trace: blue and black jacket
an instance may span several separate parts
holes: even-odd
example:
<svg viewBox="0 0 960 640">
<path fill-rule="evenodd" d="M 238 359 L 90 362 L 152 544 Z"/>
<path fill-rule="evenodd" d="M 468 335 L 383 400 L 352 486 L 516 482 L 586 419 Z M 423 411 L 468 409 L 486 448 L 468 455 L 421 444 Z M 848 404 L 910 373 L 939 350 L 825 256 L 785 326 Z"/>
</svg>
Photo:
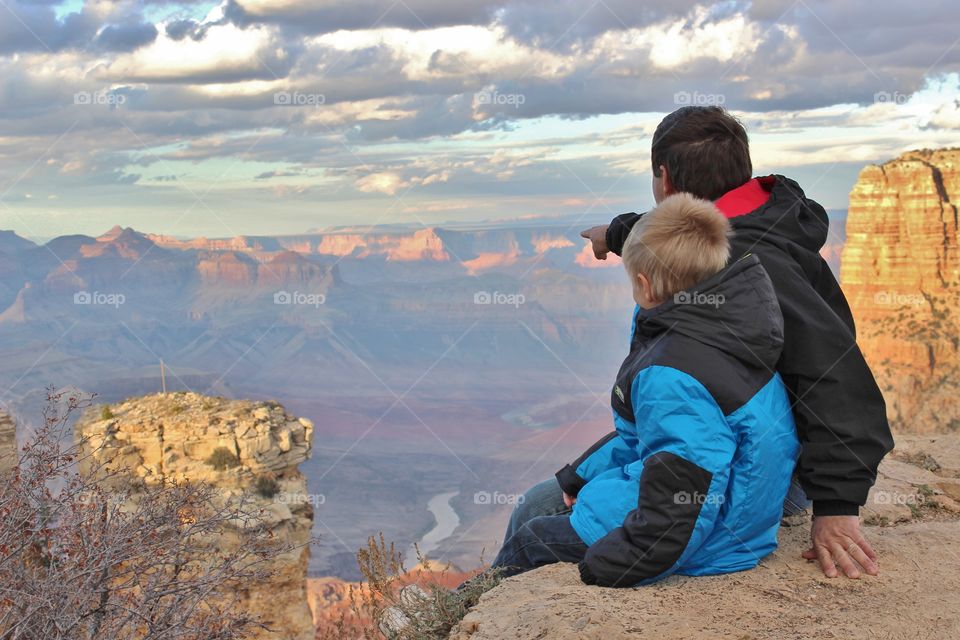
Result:
<svg viewBox="0 0 960 640">
<path fill-rule="evenodd" d="M 584 583 L 627 588 L 673 574 L 706 575 L 750 569 L 777 547 L 776 537 L 784 501 L 800 448 L 786 390 L 775 368 L 783 343 L 783 321 L 772 284 L 756 256 L 746 256 L 698 286 L 655 308 L 636 311 L 629 354 L 622 364 L 611 397 L 616 431 L 556 474 L 563 491 L 577 498 L 570 524 L 589 548 L 580 570 Z"/>
<path fill-rule="evenodd" d="M 796 182 L 779 174 L 760 179 L 770 198 L 756 210 L 729 219 L 735 234 L 730 244 L 733 261 L 748 253 L 758 256 L 773 283 L 783 317 L 784 331 L 783 349 L 776 367 L 783 379 L 791 399 L 802 450 L 797 467 L 798 478 L 817 516 L 857 515 L 875 481 L 879 463 L 894 446 L 882 393 L 856 342 L 855 322 L 842 290 L 820 252 L 828 236 L 829 220 L 824 208 L 806 195 Z M 609 250 L 619 256 L 630 229 L 643 215 L 629 213 L 615 217 L 608 228 L 606 240 Z"/>
</svg>

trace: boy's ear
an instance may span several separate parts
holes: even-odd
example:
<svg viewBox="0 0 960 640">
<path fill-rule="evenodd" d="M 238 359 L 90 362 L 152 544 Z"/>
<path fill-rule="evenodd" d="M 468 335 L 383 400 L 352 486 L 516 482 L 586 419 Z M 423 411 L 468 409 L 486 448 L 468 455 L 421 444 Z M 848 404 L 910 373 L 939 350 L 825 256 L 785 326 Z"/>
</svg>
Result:
<svg viewBox="0 0 960 640">
<path fill-rule="evenodd" d="M 676 191 L 672 183 L 671 177 L 665 165 L 660 165 L 660 170 L 662 185 L 663 197 L 665 198 L 676 193 Z"/>
<path fill-rule="evenodd" d="M 654 302 L 652 287 L 649 280 L 647 278 L 643 273 L 638 273 L 637 278 L 639 282 L 643 298 L 648 304 L 652 304 Z"/>
</svg>

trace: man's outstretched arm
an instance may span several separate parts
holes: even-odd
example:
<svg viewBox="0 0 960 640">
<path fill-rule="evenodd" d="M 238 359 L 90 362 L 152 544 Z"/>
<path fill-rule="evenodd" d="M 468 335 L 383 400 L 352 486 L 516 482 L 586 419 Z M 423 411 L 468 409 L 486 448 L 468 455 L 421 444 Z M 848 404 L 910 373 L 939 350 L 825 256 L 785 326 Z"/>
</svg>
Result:
<svg viewBox="0 0 960 640">
<path fill-rule="evenodd" d="M 623 246 L 633 226 L 643 214 L 625 213 L 614 218 L 609 225 L 599 225 L 582 231 L 580 236 L 590 240 L 595 257 L 600 260 L 606 260 L 607 255 L 610 251 L 617 255 L 621 255 Z"/>
</svg>

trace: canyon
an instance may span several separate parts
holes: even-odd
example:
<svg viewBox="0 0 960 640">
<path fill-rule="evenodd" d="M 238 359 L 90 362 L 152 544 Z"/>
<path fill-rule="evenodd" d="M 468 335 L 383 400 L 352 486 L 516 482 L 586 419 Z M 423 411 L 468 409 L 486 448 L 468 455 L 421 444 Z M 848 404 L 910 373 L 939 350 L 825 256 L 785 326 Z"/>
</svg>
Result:
<svg viewBox="0 0 960 640">
<path fill-rule="evenodd" d="M 618 261 L 597 262 L 577 231 L 603 219 L 569 218 L 424 228 L 404 225 L 326 229 L 295 235 L 180 239 L 117 226 L 99 236 L 61 236 L 40 244 L 0 231 L 0 383 L 8 390 L 4 406 L 19 424 L 36 423 L 48 383 L 93 394 L 113 408 L 114 422 L 87 415 L 77 428 L 109 441 L 137 477 L 203 477 L 225 492 L 249 493 L 250 478 L 269 473 L 283 479 L 284 492 L 324 498 L 307 505 L 270 505 L 279 528 L 295 539 L 317 538 L 312 554 L 290 557 L 279 586 L 295 638 L 304 637 L 309 611 L 298 594 L 304 577 L 316 609 L 336 602 L 341 610 L 349 583 L 359 578 L 354 555 L 369 535 L 382 531 L 411 560 L 410 544 L 427 539 L 434 560 L 467 571 L 495 552 L 513 500 L 609 429 L 608 386 L 627 342 L 632 301 Z M 957 166 L 960 150 L 913 151 L 862 171 L 846 212 L 831 212 L 832 229 L 822 255 L 839 275 L 858 325 L 859 344 L 878 377 L 896 433 L 941 434 L 960 429 L 958 350 Z M 238 452 L 244 471 L 213 473 L 203 460 L 219 445 Z M 864 514 L 878 524 L 898 522 L 905 514 L 880 507 Z M 0 419 L 0 472 L 15 439 Z M 268 589 L 251 591 L 250 606 L 267 608 Z M 311 431 L 285 411 L 314 423 L 322 437 L 311 447 Z M 269 435 L 257 430 L 255 412 L 268 414 Z M 457 519 L 438 516 L 437 508 L 450 508 Z"/>
</svg>

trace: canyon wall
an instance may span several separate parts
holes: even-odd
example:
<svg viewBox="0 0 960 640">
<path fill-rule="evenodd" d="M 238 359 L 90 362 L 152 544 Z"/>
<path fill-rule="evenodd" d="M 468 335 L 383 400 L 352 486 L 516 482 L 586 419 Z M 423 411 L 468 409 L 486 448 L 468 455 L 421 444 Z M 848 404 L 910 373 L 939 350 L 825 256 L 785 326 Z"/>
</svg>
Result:
<svg viewBox="0 0 960 640">
<path fill-rule="evenodd" d="M 244 584 L 239 595 L 241 603 L 273 631 L 260 631 L 252 637 L 265 640 L 307 640 L 315 634 L 307 599 L 306 579 L 313 512 L 305 478 L 297 468 L 310 455 L 313 427 L 310 421 L 289 416 L 277 403 L 233 400 L 202 396 L 192 392 L 134 398 L 108 407 L 94 407 L 77 423 L 76 432 L 95 461 L 120 472 L 111 482 L 136 483 L 164 480 L 204 482 L 214 487 L 226 502 L 242 498 L 254 501 L 260 512 L 258 526 L 269 528 L 271 536 L 292 549 L 273 560 L 272 578 L 260 584 Z M 224 530 L 217 542 L 218 546 L 242 544 L 241 531 Z M 219 456 L 219 465 L 211 462 Z"/>
<path fill-rule="evenodd" d="M 887 163 L 864 167 L 850 196 L 845 245 L 841 263 L 841 282 L 858 324 L 858 341 L 884 392 L 892 425 L 896 430 L 923 433 L 960 429 L 960 385 L 958 347 L 960 341 L 960 259 L 958 255 L 958 222 L 957 199 L 960 195 L 960 149 L 910 151 Z"/>
<path fill-rule="evenodd" d="M 9 415 L 0 411 L 0 476 L 11 470 L 16 463 L 18 452 L 17 448 L 15 424 Z"/>
</svg>

